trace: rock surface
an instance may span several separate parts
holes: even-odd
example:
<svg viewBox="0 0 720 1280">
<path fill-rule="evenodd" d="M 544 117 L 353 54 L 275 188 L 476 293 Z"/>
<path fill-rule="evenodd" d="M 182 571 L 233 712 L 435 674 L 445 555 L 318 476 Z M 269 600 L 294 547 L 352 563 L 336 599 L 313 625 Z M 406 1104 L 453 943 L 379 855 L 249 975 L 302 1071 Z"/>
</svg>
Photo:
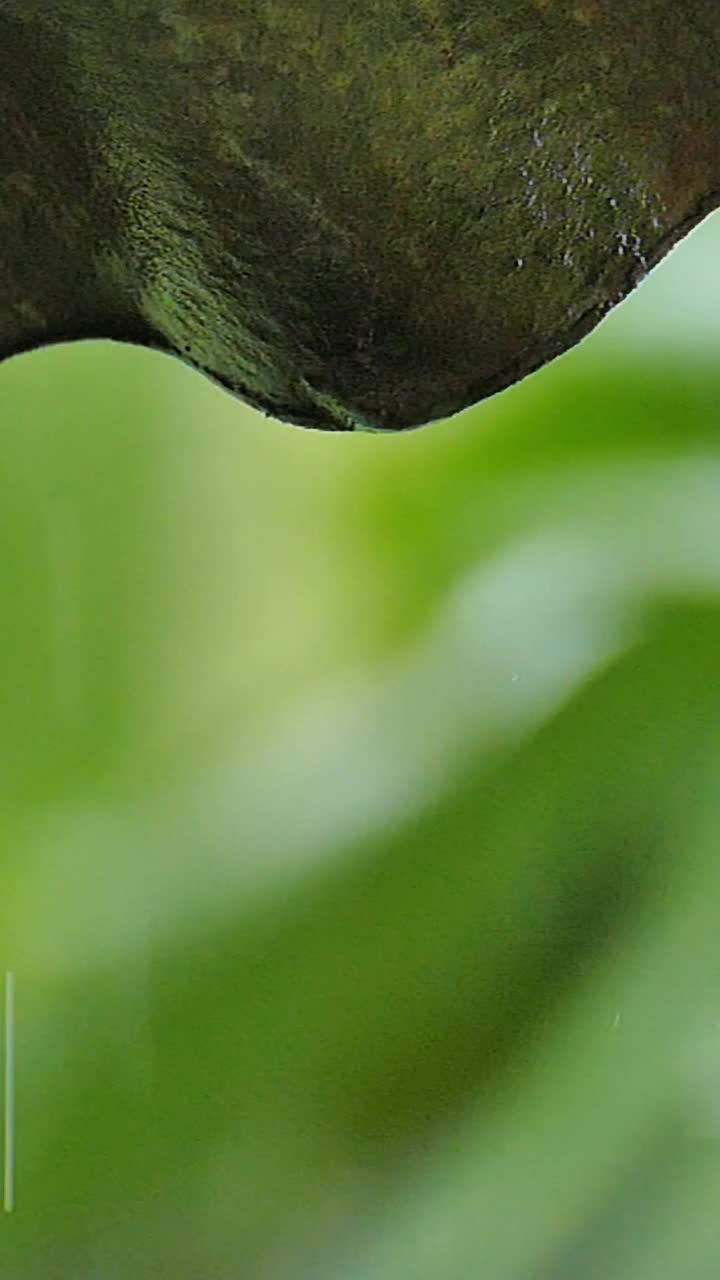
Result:
<svg viewBox="0 0 720 1280">
<path fill-rule="evenodd" d="M 415 0 L 373 0 L 355 6 L 333 0 L 60 0 L 1 0 L 0 16 L 0 357 L 67 337 L 107 336 L 170 350 L 270 415 L 319 428 L 397 430 L 453 414 L 517 380 L 579 340 L 659 261 L 672 244 L 720 202 L 720 4 L 708 0 Z"/>
</svg>

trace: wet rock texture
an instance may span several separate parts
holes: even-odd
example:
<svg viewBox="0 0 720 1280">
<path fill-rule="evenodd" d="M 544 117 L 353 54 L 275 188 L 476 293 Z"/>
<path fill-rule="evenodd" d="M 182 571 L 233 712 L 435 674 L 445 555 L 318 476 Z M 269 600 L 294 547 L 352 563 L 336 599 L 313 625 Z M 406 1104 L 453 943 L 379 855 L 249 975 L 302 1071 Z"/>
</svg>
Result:
<svg viewBox="0 0 720 1280">
<path fill-rule="evenodd" d="M 4 80 L 0 108 L 11 125 L 0 145 L 0 222 L 6 233 L 5 299 L 0 327 L 0 354 L 73 335 L 122 337 L 171 350 L 273 416 L 329 429 L 402 429 L 454 413 L 515 381 L 575 342 L 639 281 L 675 241 L 720 201 L 720 5 L 711 0 L 467 0 L 376 0 L 356 5 L 329 0 L 76 0 L 6 2 L 0 6 Z"/>
</svg>

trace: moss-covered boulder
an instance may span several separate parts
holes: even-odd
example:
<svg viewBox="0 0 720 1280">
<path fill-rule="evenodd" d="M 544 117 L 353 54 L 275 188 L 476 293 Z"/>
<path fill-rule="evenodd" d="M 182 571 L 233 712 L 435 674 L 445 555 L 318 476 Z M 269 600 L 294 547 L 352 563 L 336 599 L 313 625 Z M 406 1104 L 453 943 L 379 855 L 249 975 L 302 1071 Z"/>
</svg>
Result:
<svg viewBox="0 0 720 1280">
<path fill-rule="evenodd" d="M 328 429 L 400 429 L 454 413 L 509 384 L 576 342 L 720 199 L 720 4 L 708 0 L 409 0 L 251 0 L 6 0 L 0 7 L 0 356 L 66 337 L 109 336 L 169 349 L 275 417 Z"/>
</svg>

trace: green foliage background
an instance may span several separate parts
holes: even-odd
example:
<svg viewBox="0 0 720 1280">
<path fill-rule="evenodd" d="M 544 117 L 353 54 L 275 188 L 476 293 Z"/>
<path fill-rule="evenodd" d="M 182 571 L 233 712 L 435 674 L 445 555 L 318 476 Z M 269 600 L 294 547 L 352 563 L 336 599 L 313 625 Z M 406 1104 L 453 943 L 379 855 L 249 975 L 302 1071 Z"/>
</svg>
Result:
<svg viewBox="0 0 720 1280">
<path fill-rule="evenodd" d="M 718 218 L 706 223 L 582 346 L 514 389 L 449 422 L 396 438 L 315 435 L 265 420 L 166 357 L 105 343 L 57 347 L 12 361 L 0 372 L 0 963 L 17 977 L 17 1212 L 0 1220 L 1 1274 L 13 1280 L 289 1280 L 345 1276 L 349 1280 L 672 1280 L 718 1276 L 720 1173 L 720 543 Z"/>
</svg>

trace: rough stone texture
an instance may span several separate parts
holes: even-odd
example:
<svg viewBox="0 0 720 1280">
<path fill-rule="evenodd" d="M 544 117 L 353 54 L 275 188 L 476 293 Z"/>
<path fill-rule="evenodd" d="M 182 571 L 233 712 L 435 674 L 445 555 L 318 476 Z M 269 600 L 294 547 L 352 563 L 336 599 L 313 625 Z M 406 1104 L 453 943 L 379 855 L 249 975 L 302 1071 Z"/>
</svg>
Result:
<svg viewBox="0 0 720 1280">
<path fill-rule="evenodd" d="M 449 415 L 518 379 L 579 339 L 657 262 L 674 242 L 720 201 L 720 4 L 713 0 L 415 0 L 129 0 L 0 0 L 0 356 L 65 337 L 112 336 L 172 350 L 270 414 L 317 427 L 397 429 Z"/>
</svg>

